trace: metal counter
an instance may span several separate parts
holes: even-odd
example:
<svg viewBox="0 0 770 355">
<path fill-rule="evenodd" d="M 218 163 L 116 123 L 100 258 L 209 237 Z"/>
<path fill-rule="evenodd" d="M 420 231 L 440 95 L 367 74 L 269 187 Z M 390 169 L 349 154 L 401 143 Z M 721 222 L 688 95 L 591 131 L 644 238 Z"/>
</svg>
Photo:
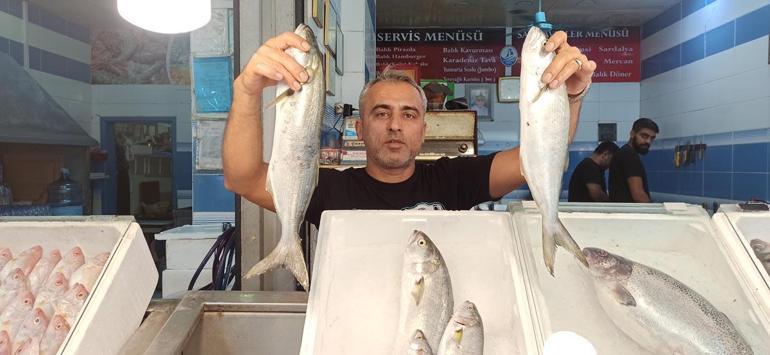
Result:
<svg viewBox="0 0 770 355">
<path fill-rule="evenodd" d="M 300 349 L 307 302 L 307 292 L 250 292 L 196 291 L 189 293 L 177 303 L 166 301 L 151 304 L 148 310 L 148 315 L 140 327 L 122 349 L 122 354 L 258 354 L 298 354 Z"/>
</svg>

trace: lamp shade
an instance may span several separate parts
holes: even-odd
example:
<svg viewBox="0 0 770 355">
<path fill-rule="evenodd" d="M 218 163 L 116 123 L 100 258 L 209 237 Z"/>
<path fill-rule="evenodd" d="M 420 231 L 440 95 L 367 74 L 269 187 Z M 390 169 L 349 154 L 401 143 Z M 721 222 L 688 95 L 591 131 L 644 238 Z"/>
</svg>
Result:
<svg viewBox="0 0 770 355">
<path fill-rule="evenodd" d="M 126 21 L 149 31 L 168 34 L 190 32 L 207 24 L 211 18 L 211 0 L 117 0 L 118 12 Z"/>
</svg>

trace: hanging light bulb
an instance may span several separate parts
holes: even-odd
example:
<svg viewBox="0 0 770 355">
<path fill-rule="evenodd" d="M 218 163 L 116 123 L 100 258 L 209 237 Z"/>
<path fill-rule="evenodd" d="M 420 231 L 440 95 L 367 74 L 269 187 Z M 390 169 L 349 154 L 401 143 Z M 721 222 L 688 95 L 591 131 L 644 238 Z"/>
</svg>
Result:
<svg viewBox="0 0 770 355">
<path fill-rule="evenodd" d="M 141 28 L 154 32 L 171 34 L 176 33 L 190 32 L 207 24 L 211 18 L 211 0 L 117 0 L 118 12 L 127 21 Z"/>
</svg>

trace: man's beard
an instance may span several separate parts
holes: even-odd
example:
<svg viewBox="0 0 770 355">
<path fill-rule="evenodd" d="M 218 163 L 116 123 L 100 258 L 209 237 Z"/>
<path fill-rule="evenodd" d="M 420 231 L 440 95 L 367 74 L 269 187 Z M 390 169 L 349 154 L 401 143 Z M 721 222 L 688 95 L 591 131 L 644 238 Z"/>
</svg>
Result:
<svg viewBox="0 0 770 355">
<path fill-rule="evenodd" d="M 650 149 L 650 145 L 646 144 L 642 145 L 637 145 L 635 144 L 634 148 L 638 154 L 642 155 L 646 155 L 649 151 Z"/>
</svg>

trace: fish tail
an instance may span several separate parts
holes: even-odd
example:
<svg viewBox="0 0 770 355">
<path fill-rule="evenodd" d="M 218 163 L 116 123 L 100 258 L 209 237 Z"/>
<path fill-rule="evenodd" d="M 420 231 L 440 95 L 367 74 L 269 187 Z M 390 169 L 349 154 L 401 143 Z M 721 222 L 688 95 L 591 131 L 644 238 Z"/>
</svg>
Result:
<svg viewBox="0 0 770 355">
<path fill-rule="evenodd" d="M 300 283 L 305 290 L 309 290 L 309 278 L 300 242 L 299 236 L 295 234 L 295 238 L 291 238 L 291 242 L 286 243 L 280 242 L 275 249 L 271 252 L 248 271 L 244 278 L 248 279 L 265 273 L 279 266 L 289 270 Z"/>
<path fill-rule="evenodd" d="M 549 272 L 553 277 L 554 273 L 555 255 L 557 245 L 566 249 L 574 255 L 584 266 L 588 267 L 588 263 L 582 250 L 572 237 L 569 232 L 564 226 L 558 218 L 554 222 L 550 223 L 543 221 L 543 247 L 544 259 Z"/>
<path fill-rule="evenodd" d="M 555 257 L 556 247 L 555 236 L 550 230 L 548 224 L 544 218 L 542 225 L 542 241 L 543 255 L 546 267 L 549 273 L 554 277 L 554 271 Z"/>
</svg>

